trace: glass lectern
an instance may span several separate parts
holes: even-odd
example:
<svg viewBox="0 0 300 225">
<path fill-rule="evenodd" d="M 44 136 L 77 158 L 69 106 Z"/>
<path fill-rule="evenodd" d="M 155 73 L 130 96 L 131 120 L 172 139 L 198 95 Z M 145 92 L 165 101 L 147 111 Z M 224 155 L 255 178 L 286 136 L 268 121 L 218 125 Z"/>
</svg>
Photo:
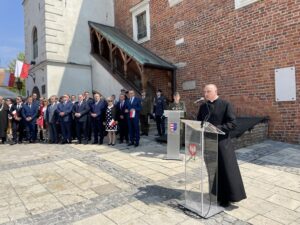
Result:
<svg viewBox="0 0 300 225">
<path fill-rule="evenodd" d="M 181 120 L 185 125 L 185 190 L 184 201 L 180 202 L 181 205 L 190 210 L 205 218 L 208 218 L 224 210 L 223 208 L 218 206 L 217 195 L 218 197 L 218 181 L 217 177 L 218 169 L 218 135 L 224 135 L 224 132 L 223 132 L 208 122 L 203 122 L 188 120 Z"/>
</svg>

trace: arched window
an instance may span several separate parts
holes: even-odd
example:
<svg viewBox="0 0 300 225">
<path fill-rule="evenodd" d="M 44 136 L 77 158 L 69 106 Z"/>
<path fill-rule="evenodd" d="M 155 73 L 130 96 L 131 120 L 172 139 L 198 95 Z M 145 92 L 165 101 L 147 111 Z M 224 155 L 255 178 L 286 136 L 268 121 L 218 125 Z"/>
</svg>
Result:
<svg viewBox="0 0 300 225">
<path fill-rule="evenodd" d="M 35 26 L 33 29 L 33 39 L 32 37 L 33 43 L 32 41 L 33 45 L 33 59 L 36 59 L 38 56 L 38 38 L 37 29 Z"/>
</svg>

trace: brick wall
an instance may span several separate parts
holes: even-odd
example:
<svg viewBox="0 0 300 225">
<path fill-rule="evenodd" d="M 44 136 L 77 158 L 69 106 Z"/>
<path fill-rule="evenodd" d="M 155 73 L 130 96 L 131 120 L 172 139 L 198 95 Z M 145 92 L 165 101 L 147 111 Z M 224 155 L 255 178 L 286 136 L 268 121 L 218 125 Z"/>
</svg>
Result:
<svg viewBox="0 0 300 225">
<path fill-rule="evenodd" d="M 149 81 L 151 84 L 153 88 L 153 93 L 152 93 L 155 97 L 155 94 L 159 89 L 164 91 L 163 92 L 164 96 L 170 101 L 172 100 L 172 81 L 170 72 L 162 70 L 152 69 L 150 69 L 147 71 L 149 76 Z"/>
<path fill-rule="evenodd" d="M 151 40 L 142 45 L 169 61 L 183 65 L 177 72 L 177 87 L 186 103 L 191 116 L 197 111 L 197 106 L 191 102 L 202 95 L 202 89 L 205 83 L 215 83 L 219 88 L 220 96 L 231 101 L 236 109 L 238 115 L 270 116 L 269 127 L 269 137 L 276 140 L 300 143 L 300 106 L 299 101 L 300 79 L 299 75 L 300 65 L 300 43 L 299 39 L 300 23 L 300 0 L 294 0 L 277 1 L 271 0 L 259 1 L 237 10 L 234 9 L 234 0 L 212 0 L 208 1 L 190 0 L 185 0 L 170 9 L 168 0 L 150 0 Z M 297 92 L 297 102 L 275 102 L 275 92 L 274 69 L 289 66 L 296 66 Z M 141 0 L 115 0 L 116 26 L 132 37 L 132 19 L 129 10 Z M 196 89 L 190 90 L 183 90 L 182 85 L 184 81 L 196 80 Z M 184 43 L 176 46 L 175 41 L 184 37 Z"/>
</svg>

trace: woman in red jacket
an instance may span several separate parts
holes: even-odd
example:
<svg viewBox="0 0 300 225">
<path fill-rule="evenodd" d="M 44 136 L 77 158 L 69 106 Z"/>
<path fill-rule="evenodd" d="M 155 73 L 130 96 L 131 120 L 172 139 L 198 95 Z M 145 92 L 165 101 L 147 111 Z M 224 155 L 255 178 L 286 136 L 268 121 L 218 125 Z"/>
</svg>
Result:
<svg viewBox="0 0 300 225">
<path fill-rule="evenodd" d="M 48 104 L 48 100 L 43 98 L 42 98 L 40 102 L 39 115 L 38 119 L 37 120 L 38 129 L 40 138 L 40 141 L 47 141 L 47 128 L 45 120 L 45 115 Z"/>
</svg>

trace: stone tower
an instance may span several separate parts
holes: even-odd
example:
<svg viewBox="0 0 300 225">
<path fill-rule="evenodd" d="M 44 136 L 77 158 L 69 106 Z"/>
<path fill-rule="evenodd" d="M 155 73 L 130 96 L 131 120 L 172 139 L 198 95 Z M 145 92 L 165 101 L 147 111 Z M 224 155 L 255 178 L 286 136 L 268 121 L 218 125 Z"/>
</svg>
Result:
<svg viewBox="0 0 300 225">
<path fill-rule="evenodd" d="M 61 95 L 65 93 L 72 94 L 77 94 L 85 90 L 92 91 L 92 84 L 91 80 L 92 72 L 90 56 L 90 38 L 88 21 L 93 21 L 107 25 L 114 26 L 114 1 L 110 0 L 24 0 L 23 4 L 25 19 L 25 53 L 27 63 L 32 63 L 27 84 L 27 94 L 29 95 L 36 91 L 40 96 L 48 97 L 54 94 Z"/>
</svg>

